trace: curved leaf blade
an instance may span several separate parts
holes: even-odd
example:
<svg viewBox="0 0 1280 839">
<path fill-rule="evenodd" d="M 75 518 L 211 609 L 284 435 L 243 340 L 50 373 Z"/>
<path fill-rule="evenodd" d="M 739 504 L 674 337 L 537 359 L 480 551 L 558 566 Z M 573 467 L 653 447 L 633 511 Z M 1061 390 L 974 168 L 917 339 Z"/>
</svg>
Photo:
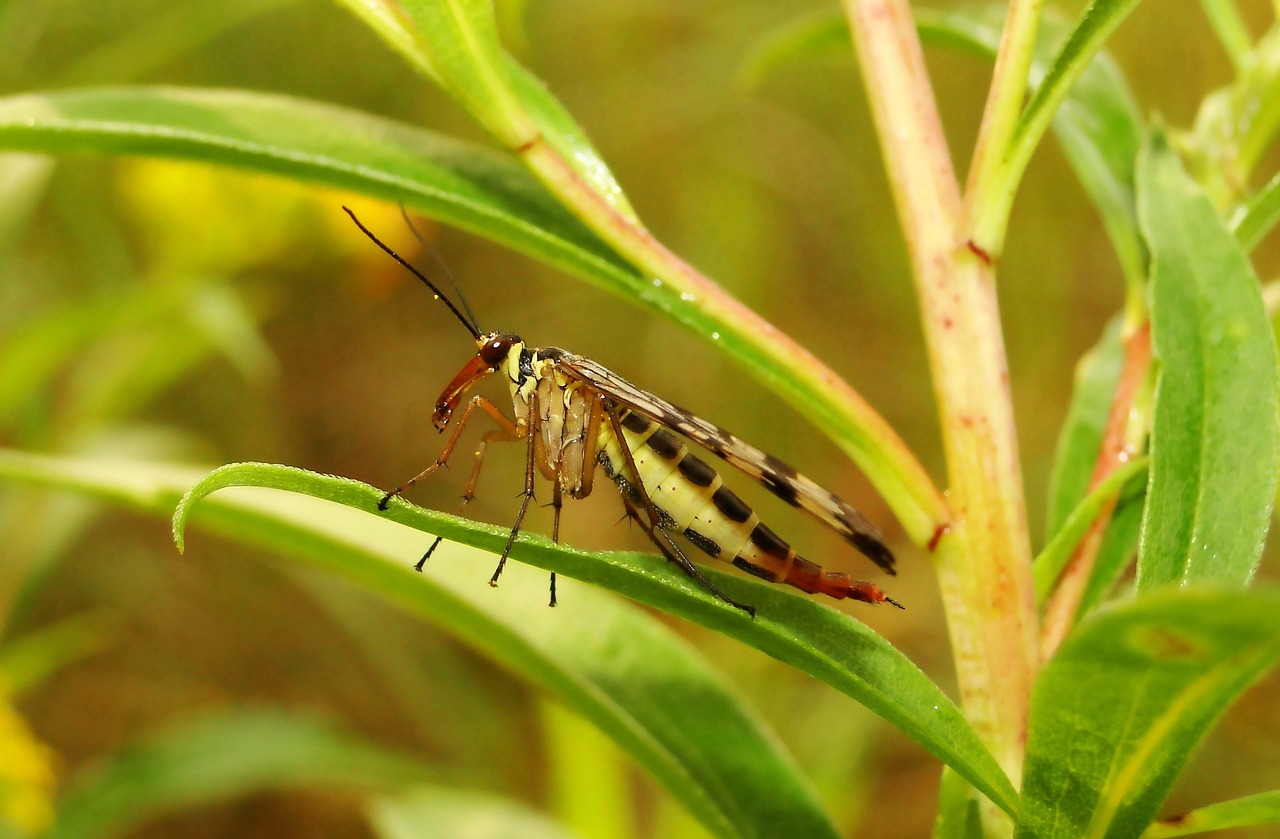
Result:
<svg viewBox="0 0 1280 839">
<path fill-rule="evenodd" d="M 1154 592 L 1117 608 L 1102 608 L 1081 624 L 1042 671 L 1033 695 L 1017 837 L 1021 839 L 1092 839 L 1137 836 L 1151 822 L 1192 749 L 1237 695 L 1280 660 L 1280 592 L 1182 589 Z"/>
<path fill-rule="evenodd" d="M 1231 221 L 1232 229 L 1245 252 L 1251 252 L 1274 227 L 1280 220 L 1280 173 L 1276 173 L 1256 194 L 1252 195 Z"/>
<path fill-rule="evenodd" d="M 1139 220 L 1152 257 L 1151 306 L 1153 352 L 1159 364 L 1151 442 L 1152 464 L 1139 553 L 1137 585 L 1139 591 L 1171 583 L 1214 580 L 1244 585 L 1256 570 L 1269 524 L 1280 468 L 1280 384 L 1274 339 L 1254 271 L 1214 206 L 1166 145 L 1154 142 L 1138 164 Z"/>
<path fill-rule="evenodd" d="M 242 91 L 122 86 L 0 98 L 0 148 L 58 153 L 85 152 L 158 156 L 224 164 L 348 190 L 407 205 L 425 214 L 549 262 L 632 299 L 646 300 L 653 295 L 638 273 L 554 201 L 526 171 L 508 157 L 471 144 L 358 111 L 290 97 Z"/>
<path fill-rule="evenodd" d="M 27 691 L 39 685 L 52 675 L 67 666 L 102 650 L 110 645 L 115 628 L 103 615 L 83 614 L 63 619 L 53 624 L 6 641 L 0 648 L 0 678 L 7 693 L 13 696 L 21 696 Z"/>
<path fill-rule="evenodd" d="M 731 635 L 832 685 L 884 717 L 956 770 L 1007 812 L 1017 807 L 1013 787 L 952 702 L 910 661 L 870 629 L 812 600 L 770 586 L 704 569 L 727 594 L 756 606 L 761 614 L 754 622 L 717 600 L 652 555 L 624 553 L 591 554 L 527 535 L 519 539 L 511 556 L 523 562 L 622 592 L 629 597 Z M 382 492 L 353 481 L 277 466 L 257 466 L 259 479 L 351 506 L 351 511 L 298 496 L 253 489 L 228 491 L 200 503 L 199 523 L 353 578 L 409 610 L 432 617 L 496 655 L 507 655 L 507 642 L 523 650 L 535 643 L 524 635 L 568 609 L 546 610 L 544 581 L 516 600 L 497 599 L 515 586 L 505 581 L 496 593 L 485 585 L 491 566 L 452 569 L 447 573 L 405 577 L 406 558 L 423 549 L 425 539 L 405 539 L 405 530 L 364 512 L 374 510 Z M 113 465 L 0 451 L 0 476 L 94 494 L 155 514 L 168 515 L 196 478 L 191 472 L 135 463 Z M 664 770 L 653 766 L 655 744 L 645 737 L 637 741 L 631 723 L 609 722 L 618 706 L 610 701 L 602 710 L 600 693 L 579 687 L 580 675 L 556 675 L 566 650 L 556 647 L 552 656 L 528 676 L 543 684 L 554 677 L 569 686 L 556 694 L 607 732 L 662 779 Z M 498 552 L 508 531 L 399 503 L 391 505 L 384 517 L 423 531 Z M 246 467 L 225 467 L 201 484 L 207 492 L 236 475 L 246 478 Z M 603 598 L 583 606 L 583 613 L 615 610 L 611 600 Z M 509 664 L 525 673 L 531 669 L 519 660 Z M 688 789 L 676 788 L 677 796 L 688 796 Z M 573 637 L 561 643 L 572 649 Z"/>
<path fill-rule="evenodd" d="M 145 822 L 190 807 L 224 801 L 253 792 L 326 786 L 372 790 L 395 790 L 435 779 L 437 774 L 416 759 L 391 752 L 294 711 L 265 709 L 215 714 L 181 726 L 108 758 L 104 763 L 77 776 L 58 804 L 58 819 L 46 839 L 82 839 L 117 836 Z"/>
<path fill-rule="evenodd" d="M 1146 481 L 1147 458 L 1143 457 L 1132 460 L 1118 468 L 1086 495 L 1034 561 L 1034 577 L 1037 602 L 1042 602 L 1046 599 L 1077 546 L 1107 504 L 1114 502 L 1129 483 L 1138 480 L 1144 485 Z"/>
<path fill-rule="evenodd" d="M 1107 418 L 1124 363 L 1124 347 L 1119 319 L 1112 319 L 1099 339 L 1080 359 L 1075 370 L 1071 401 L 1058 439 L 1050 481 L 1047 531 L 1051 538 L 1056 535 L 1085 496 L 1101 449 Z"/>
<path fill-rule="evenodd" d="M 1184 813 L 1160 819 L 1142 835 L 1142 839 L 1170 839 L 1177 837 L 1201 834 L 1209 831 L 1269 824 L 1280 824 L 1280 791 L 1269 791 L 1213 804 Z"/>
<path fill-rule="evenodd" d="M 617 599 L 562 578 L 560 609 L 546 607 L 546 578 L 509 566 L 498 590 L 487 586 L 492 557 L 461 551 L 440 551 L 425 575 L 414 574 L 411 566 L 427 539 L 393 522 L 402 518 L 432 522 L 448 538 L 495 547 L 505 542 L 505 530 L 395 503 L 385 520 L 369 514 L 382 494 L 368 485 L 283 467 L 239 466 L 239 474 L 298 488 L 308 486 L 349 502 L 340 506 L 300 494 L 255 487 L 231 489 L 203 501 L 196 512 L 201 524 L 230 537 L 272 550 L 347 579 L 411 613 L 430 620 L 554 696 L 592 722 L 625 749 L 715 835 L 741 837 L 784 835 L 793 830 L 820 838 L 836 835 L 795 765 L 732 690 L 696 652 L 661 623 Z M 0 452 L 0 474 L 92 493 L 166 518 L 198 476 L 169 467 L 56 459 Z M 598 556 L 556 547 L 544 539 L 520 540 L 518 558 L 562 553 L 564 570 L 605 565 Z M 658 586 L 666 571 L 650 557 L 621 555 L 633 564 L 632 574 L 652 574 Z M 209 491 L 238 472 L 224 467 L 201 485 Z"/>
<path fill-rule="evenodd" d="M 954 704 L 916 666 L 870 628 L 814 601 L 772 586 L 706 568 L 702 571 L 729 596 L 758 608 L 753 620 L 711 595 L 680 572 L 646 554 L 585 552 L 552 543 L 543 537 L 522 535 L 510 555 L 521 562 L 603 587 L 736 638 L 839 689 L 877 713 L 962 774 L 1002 808 L 1012 809 L 1015 798 L 1012 787 Z M 174 515 L 174 533 L 179 546 L 186 517 L 197 500 L 220 489 L 235 486 L 265 486 L 319 497 L 362 511 L 374 511 L 383 491 L 352 481 L 269 464 L 233 464 L 214 471 L 189 492 Z M 506 546 L 507 530 L 396 502 L 381 516 L 416 529 L 497 554 Z"/>
<path fill-rule="evenodd" d="M 407 5 L 416 27 L 389 0 L 338 0 L 414 67 L 451 93 L 459 84 L 463 85 L 454 96 L 487 126 L 495 110 L 499 113 L 517 103 L 525 112 L 510 114 L 521 122 L 531 118 L 542 138 L 547 139 L 560 153 L 565 161 L 620 213 L 634 221 L 635 214 L 609 168 L 570 115 L 535 76 L 499 48 L 491 11 L 480 8 L 483 4 L 418 2 Z M 450 39 L 447 22 L 442 31 L 440 18 L 445 5 L 466 6 L 465 15 L 482 16 L 469 26 L 475 34 L 471 44 Z M 500 86 L 484 89 L 480 101 L 462 77 L 482 72 Z M 513 149 L 532 140 L 524 135 L 516 143 L 508 138 L 508 146 Z M 439 60 L 442 46 L 449 55 Z M 424 32 L 436 32 L 436 38 L 426 37 Z"/>
<path fill-rule="evenodd" d="M 439 82 L 453 96 L 507 148 L 514 149 L 534 140 L 538 134 L 536 128 L 512 92 L 506 59 L 498 38 L 497 25 L 490 0 L 399 0 L 398 6 L 412 23 Z"/>
</svg>

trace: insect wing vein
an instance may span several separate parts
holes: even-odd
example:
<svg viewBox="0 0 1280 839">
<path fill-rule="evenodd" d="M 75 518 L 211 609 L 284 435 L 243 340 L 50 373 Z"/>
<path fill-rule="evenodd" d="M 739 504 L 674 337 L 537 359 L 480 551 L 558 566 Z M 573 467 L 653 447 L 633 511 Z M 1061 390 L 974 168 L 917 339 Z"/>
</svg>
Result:
<svg viewBox="0 0 1280 839">
<path fill-rule="evenodd" d="M 559 366 L 567 374 L 598 390 L 624 406 L 691 440 L 761 483 L 774 494 L 790 504 L 801 508 L 839 533 L 856 548 L 887 572 L 892 573 L 894 560 L 876 526 L 852 506 L 780 460 L 755 447 L 728 431 L 634 385 L 597 362 L 557 349 Z"/>
</svg>

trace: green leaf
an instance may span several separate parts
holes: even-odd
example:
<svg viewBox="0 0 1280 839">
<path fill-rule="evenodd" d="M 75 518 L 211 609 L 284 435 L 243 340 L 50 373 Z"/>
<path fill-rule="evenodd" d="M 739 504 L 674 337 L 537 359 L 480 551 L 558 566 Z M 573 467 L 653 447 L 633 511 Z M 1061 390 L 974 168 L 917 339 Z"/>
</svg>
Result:
<svg viewBox="0 0 1280 839">
<path fill-rule="evenodd" d="M 1245 252 L 1251 252 L 1274 227 L 1280 219 L 1280 173 L 1277 173 L 1264 187 L 1254 194 L 1231 220 L 1232 229 Z"/>
<path fill-rule="evenodd" d="M 938 799 L 938 809 L 931 839 L 982 839 L 983 834 L 982 830 L 981 817 L 972 786 L 953 770 L 949 767 L 944 767 L 940 784 Z"/>
<path fill-rule="evenodd" d="M 1086 494 L 1100 453 L 1106 423 L 1124 361 L 1124 350 L 1119 319 L 1112 319 L 1097 343 L 1082 356 L 1076 367 L 1071 403 L 1059 437 L 1050 481 L 1047 531 L 1051 538 L 1057 534 Z"/>
<path fill-rule="evenodd" d="M 393 753 L 292 710 L 262 710 L 221 713 L 191 722 L 114 755 L 75 778 L 59 802 L 57 821 L 45 839 L 84 839 L 117 836 L 163 815 L 256 792 L 324 786 L 370 790 L 392 790 L 433 779 L 433 773 L 416 759 Z"/>
<path fill-rule="evenodd" d="M 399 0 L 398 6 L 412 23 L 419 43 L 425 51 L 439 83 L 507 148 L 516 149 L 537 138 L 537 129 L 512 91 L 506 58 L 499 41 L 491 0 Z"/>
<path fill-rule="evenodd" d="M 427 131 L 357 111 L 288 97 L 248 92 L 126 86 L 0 98 L 0 149 L 146 155 L 225 164 L 353 191 L 409 206 L 423 213 L 544 260 L 633 299 L 647 300 L 653 297 L 649 283 L 555 202 L 526 171 L 507 156 Z"/>
<path fill-rule="evenodd" d="M 638 224 L 638 217 L 605 161 L 569 113 L 538 78 L 516 61 L 508 57 L 508 69 L 515 93 L 528 113 L 536 122 L 542 137 L 558 152 L 562 160 L 567 164 L 604 199 L 607 204 L 625 219 Z"/>
<path fill-rule="evenodd" d="M 1063 104 L 1081 78 L 1095 61 L 1105 41 L 1136 6 L 1139 0 L 1092 0 L 1062 43 L 1022 114 L 1005 150 L 1001 168 L 994 176 L 991 205 L 979 209 L 982 217 L 975 225 L 980 239 L 985 238 L 984 231 L 994 225 L 1004 228 L 1018 184 L 1032 155 Z M 1113 187 L 1123 188 L 1104 205 L 1119 211 L 1124 205 L 1123 180 L 1113 182 L 1111 167 L 1118 163 L 1123 167 L 1132 166 L 1137 113 L 1127 92 L 1107 81 L 1099 88 L 1087 82 L 1081 94 L 1092 97 L 1105 90 L 1107 95 L 1097 106 L 1085 106 L 1080 114 L 1086 121 L 1092 116 L 1102 119 L 1096 129 L 1080 122 L 1080 139 L 1093 147 L 1088 154 L 1096 156 L 1093 174 L 1100 179 L 1095 186 L 1109 190 Z M 1133 279 L 1131 245 L 1117 240 L 1117 250 L 1129 276 Z M 1107 212 L 1108 231 L 1123 221 Z M 1087 153 L 1081 150 L 1072 156 L 1074 162 Z M 1110 141 L 1120 143 L 1114 150 L 1107 147 Z M 1107 74 L 1119 78 L 1113 67 Z M 1085 179 L 1086 189 L 1094 190 Z"/>
<path fill-rule="evenodd" d="M 1076 628 L 1042 672 L 1033 691 L 1017 838 L 1116 839 L 1138 835 L 1151 822 L 1190 752 L 1235 697 L 1276 663 L 1280 655 L 1280 593 L 1271 590 L 1225 591 L 1185 589 L 1155 592 L 1119 606 L 1100 609 Z"/>
<path fill-rule="evenodd" d="M 1254 61 L 1253 52 L 1253 41 L 1248 28 L 1233 0 L 1201 0 L 1201 6 L 1212 29 L 1231 61 L 1237 75 L 1244 74 Z"/>
<path fill-rule="evenodd" d="M 765 789 L 775 789 L 778 760 L 772 749 L 747 740 L 754 727 L 725 736 L 725 725 L 746 725 L 735 713 L 721 720 L 719 706 L 735 707 L 704 682 L 706 665 L 689 663 L 693 654 L 613 600 L 578 590 L 555 611 L 545 608 L 545 580 L 537 580 L 534 590 L 510 597 L 512 569 L 496 593 L 484 585 L 492 566 L 487 562 L 414 576 L 404 569 L 426 541 L 372 515 L 382 492 L 362 484 L 282 467 L 250 466 L 222 468 L 200 486 L 211 492 L 215 483 L 251 477 L 341 501 L 353 511 L 298 496 L 257 490 L 228 491 L 201 502 L 197 517 L 201 523 L 347 576 L 412 611 L 430 617 L 548 689 L 627 748 L 705 822 L 721 826 L 726 818 L 687 777 L 678 756 L 693 748 L 699 756 L 689 764 L 709 772 L 716 768 L 702 753 L 760 748 L 747 764 L 720 767 L 738 780 L 720 778 L 712 788 L 734 791 L 761 772 Z M 755 621 L 717 601 L 662 560 L 646 554 L 581 552 L 527 534 L 515 544 L 514 559 L 620 591 L 638 600 L 724 632 L 825 681 L 871 708 L 946 762 L 1007 811 L 1016 805 L 1012 786 L 951 701 L 925 675 L 882 638 L 863 625 L 815 601 L 772 586 L 705 570 L 727 593 L 759 608 Z M 190 473 L 141 464 L 113 465 L 0 452 L 0 475 L 92 493 L 165 516 L 193 480 Z M 501 550 L 507 531 L 396 502 L 383 517 L 466 544 Z M 632 708 L 631 698 L 664 679 L 672 668 L 690 668 L 690 687 L 710 693 L 705 722 L 696 705 L 677 710 L 647 699 Z M 654 669 L 607 671 L 623 665 L 618 650 L 632 650 Z M 582 638 L 618 638 L 617 646 L 600 651 Z"/>
<path fill-rule="evenodd" d="M 494 546 L 505 541 L 505 530 L 394 503 L 385 519 L 370 514 L 382 493 L 363 484 L 282 467 L 249 466 L 238 472 L 283 483 L 324 488 L 325 493 L 346 499 L 355 510 L 296 494 L 255 488 L 228 490 L 200 504 L 196 519 L 216 531 L 344 577 L 416 615 L 433 621 L 586 717 L 626 750 L 716 835 L 751 837 L 800 830 L 803 836 L 834 837 L 835 833 L 790 759 L 718 675 L 693 649 L 658 621 L 614 598 L 562 578 L 559 609 L 546 608 L 546 578 L 509 567 L 498 590 L 487 585 L 492 557 L 468 551 L 441 551 L 423 576 L 413 573 L 412 562 L 428 540 L 392 521 L 405 518 L 435 522 L 444 535 Z M 144 465 L 66 461 L 9 453 L 0 455 L 0 473 L 95 493 L 166 518 L 195 478 L 189 472 Z M 665 562 L 641 555 L 623 555 L 632 560 L 632 573 L 666 578 Z M 534 549 L 522 539 L 514 556 L 525 560 L 556 549 L 539 538 Z M 596 555 L 564 549 L 578 566 L 606 566 Z M 236 468 L 215 471 L 213 481 L 233 477 Z"/>
<path fill-rule="evenodd" d="M 1148 461 L 1146 457 L 1135 459 L 1118 468 L 1098 484 L 1080 503 L 1063 524 L 1042 552 L 1035 558 L 1034 575 L 1037 602 L 1044 602 L 1079 543 L 1097 519 L 1104 506 L 1117 497 L 1128 483 L 1137 479 L 1145 484 Z"/>
<path fill-rule="evenodd" d="M 0 682 L 6 693 L 17 696 L 38 685 L 54 673 L 107 647 L 111 639 L 112 627 L 104 617 L 96 615 L 76 615 L 7 641 L 0 649 Z"/>
<path fill-rule="evenodd" d="M 1167 146 L 1157 142 L 1142 158 L 1138 172 L 1139 220 L 1152 256 L 1151 305 L 1153 350 L 1159 365 L 1151 445 L 1152 467 L 1139 556 L 1137 585 L 1139 590 L 1205 579 L 1246 584 L 1257 567 L 1270 518 L 1280 467 L 1280 388 L 1274 340 L 1253 269 L 1212 204 Z"/>
<path fill-rule="evenodd" d="M 1148 476 L 1146 470 L 1129 481 L 1123 488 L 1094 561 L 1094 567 L 1081 598 L 1077 613 L 1077 619 L 1102 603 L 1111 593 L 1132 563 L 1138 547 L 1142 516 L 1145 504 Z"/>
<path fill-rule="evenodd" d="M 1189 812 L 1161 819 L 1141 835 L 1143 839 L 1171 839 L 1175 837 L 1194 835 L 1214 830 L 1270 824 L 1280 824 L 1280 791 L 1269 791 L 1223 802 L 1196 809 Z"/>
<path fill-rule="evenodd" d="M 773 586 L 710 569 L 703 572 L 729 596 L 758 608 L 753 620 L 714 597 L 677 570 L 647 554 L 585 552 L 555 544 L 542 537 L 524 535 L 510 555 L 524 563 L 598 585 L 731 636 L 831 684 L 882 716 L 958 771 L 1002 807 L 1013 807 L 1012 788 L 955 706 L 920 670 L 870 628 L 814 601 Z M 185 518 L 196 501 L 221 488 L 236 486 L 263 486 L 303 493 L 365 511 L 374 511 L 383 491 L 349 480 L 268 464 L 235 464 L 217 469 L 190 491 L 174 515 L 175 539 L 181 547 Z M 382 516 L 407 526 L 496 554 L 504 548 L 509 531 L 396 501 Z"/>
<path fill-rule="evenodd" d="M 575 835 L 546 817 L 518 803 L 483 793 L 427 788 L 394 797 L 383 797 L 373 800 L 366 809 L 376 835 L 382 839 L 422 839 L 426 837 L 465 837 L 469 839 L 572 839 Z"/>
<path fill-rule="evenodd" d="M 830 8 L 804 14 L 775 28 L 754 48 L 739 70 L 739 80 L 744 86 L 752 88 L 759 86 L 766 77 L 780 66 L 802 58 L 825 57 L 849 57 L 853 55 L 853 45 L 847 21 L 841 9 Z"/>
<path fill-rule="evenodd" d="M 399 8 L 383 0 L 338 0 L 414 67 L 453 94 L 482 123 L 514 150 L 540 137 L 550 142 L 566 162 L 622 215 L 634 221 L 635 214 L 609 168 L 573 119 L 535 76 L 500 49 L 491 9 L 470 0 L 443 3 L 433 0 L 404 4 L 415 25 L 411 25 Z M 463 87 L 455 92 L 460 76 L 485 75 L 495 86 L 476 88 Z M 529 125 L 517 124 L 507 127 L 491 124 L 495 114 L 522 123 L 531 120 L 536 125 L 537 135 L 529 134 Z M 471 37 L 453 41 L 458 32 L 450 32 L 451 22 L 467 28 Z M 509 134 L 515 130 L 526 132 L 517 138 Z"/>
</svg>

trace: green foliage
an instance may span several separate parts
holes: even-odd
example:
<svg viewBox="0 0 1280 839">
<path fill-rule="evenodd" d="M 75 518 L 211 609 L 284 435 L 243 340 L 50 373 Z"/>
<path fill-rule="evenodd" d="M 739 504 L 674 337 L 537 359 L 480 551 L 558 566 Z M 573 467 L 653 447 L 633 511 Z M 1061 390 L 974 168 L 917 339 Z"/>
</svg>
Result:
<svg viewBox="0 0 1280 839">
<path fill-rule="evenodd" d="M 537 537 L 527 537 L 514 548 L 511 556 L 521 562 L 608 588 L 638 601 L 729 635 L 834 686 L 888 720 L 954 768 L 1008 811 L 1014 808 L 1014 794 L 1011 786 L 951 701 L 914 665 L 872 630 L 813 601 L 770 586 L 708 569 L 705 573 L 732 598 L 757 606 L 757 618 L 751 619 L 711 595 L 668 563 L 655 568 L 651 556 L 613 553 L 606 557 L 561 546 Z M 222 488 L 255 486 L 311 495 L 361 511 L 374 511 L 383 491 L 343 479 L 268 464 L 235 464 L 215 471 L 192 488 L 179 505 L 173 521 L 175 539 L 181 548 L 188 517 L 199 500 Z M 502 551 L 509 532 L 397 502 L 386 512 L 387 519 L 495 554 Z M 702 755 L 717 749 L 716 742 L 745 741 L 742 734 L 714 734 L 717 717 L 729 718 L 729 707 L 697 720 L 685 714 L 664 724 L 682 730 L 682 736 L 697 740 Z M 650 650 L 645 671 L 658 672 L 675 657 L 669 649 Z M 287 545 L 306 534 L 269 536 L 272 545 Z M 393 574 L 382 594 L 391 598 L 403 582 Z M 687 787 L 691 779 L 674 775 L 670 780 L 674 792 Z M 644 655 L 639 632 L 620 631 Z M 496 635 L 496 630 L 475 631 L 473 641 Z M 667 679 L 693 685 L 692 673 Z M 618 679 L 614 690 L 625 690 L 626 680 Z M 764 759 L 739 763 L 763 766 Z M 616 695 L 618 705 L 633 705 Z M 705 699 L 693 707 L 709 707 Z M 547 641 L 548 652 L 557 646 Z M 778 783 L 770 779 L 762 788 Z"/>
<path fill-rule="evenodd" d="M 1152 469 L 1138 568 L 1139 591 L 1163 585 L 1215 581 L 1244 584 L 1254 575 L 1268 528 L 1280 467 L 1280 403 L 1275 344 L 1253 272 L 1236 241 L 1199 187 L 1185 175 L 1175 155 L 1158 143 L 1141 160 L 1139 168 L 1139 215 L 1151 254 L 1152 340 L 1160 366 L 1151 443 Z"/>
<path fill-rule="evenodd" d="M 1249 256 L 1280 220 L 1280 176 L 1250 194 L 1249 177 L 1279 128 L 1280 29 L 1255 42 L 1228 0 L 1204 0 L 1204 9 L 1237 74 L 1230 86 L 1209 96 L 1193 130 L 1152 129 L 1103 46 L 1137 0 L 1093 0 L 1073 24 L 1029 1 L 939 11 L 856 1 L 779 26 L 739 73 L 757 91 L 798 61 L 858 54 L 864 77 L 890 82 L 868 92 L 925 311 L 925 336 L 936 382 L 947 471 L 942 489 L 891 425 L 823 363 L 742 306 L 651 234 L 572 111 L 503 45 L 510 42 L 488 0 L 343 0 L 344 9 L 486 131 L 496 149 L 346 106 L 248 90 L 144 85 L 32 91 L 0 98 L 0 150 L 45 154 L 114 154 L 215 164 L 395 202 L 559 268 L 685 327 L 792 402 L 863 469 L 922 556 L 936 554 L 961 703 L 869 625 L 785 589 L 708 568 L 715 586 L 758 609 L 752 620 L 651 554 L 585 551 L 523 533 L 510 558 L 563 577 L 560 609 L 546 609 L 544 578 L 512 567 L 496 592 L 483 584 L 510 531 L 398 502 L 378 512 L 379 490 L 361 482 L 278 465 L 241 462 L 206 474 L 118 451 L 111 462 L 82 456 L 100 423 L 125 424 L 217 358 L 258 383 L 276 368 L 258 327 L 271 308 L 224 278 L 177 271 L 136 292 L 117 290 L 29 324 L 12 323 L 0 356 L 0 429 L 52 456 L 0 450 L 0 477 L 135 509 L 151 521 L 171 515 L 179 550 L 190 526 L 281 557 L 300 580 L 317 571 L 350 584 L 336 598 L 363 597 L 431 625 L 598 728 L 710 834 L 727 837 L 839 836 L 809 779 L 713 658 L 628 599 L 761 654 L 830 687 L 894 727 L 944 764 L 935 837 L 1167 837 L 1278 820 L 1274 791 L 1156 820 L 1189 755 L 1236 698 L 1280 660 L 1280 595 L 1252 582 L 1262 558 L 1280 473 L 1280 375 L 1268 312 Z M 74 774 L 58 795 L 53 837 L 113 836 L 165 815 L 259 791 L 336 788 L 354 792 L 377 835 L 567 836 L 564 826 L 501 793 L 478 790 L 424 762 L 309 717 L 268 710 L 217 714 L 122 750 Z M 1123 279 L 1124 307 L 1080 364 L 1049 481 L 1047 540 L 1032 569 L 1029 540 L 1016 445 L 993 420 L 1011 414 L 1005 352 L 993 297 L 1015 197 L 1049 128 L 1108 235 Z M 992 93 L 972 162 L 953 165 L 924 70 L 913 74 L 916 40 L 995 62 Z M 116 625 L 91 614 L 0 645 L 0 674 L 8 690 L 28 696 L 115 642 Z M 50 557 L 67 556 L 88 514 L 55 516 L 62 529 L 45 539 L 33 504 L 0 508 L 0 523 Z M 12 236 L 50 169 L 16 160 L 12 208 L 0 212 L 0 240 Z M 468 548 L 434 559 L 420 578 L 405 567 L 429 534 Z M 11 618 L 32 609 L 50 563 L 33 563 L 8 609 Z M 1002 553 L 985 565 L 973 562 L 973 521 Z M 1025 662 L 1027 680 L 983 668 L 982 656 L 999 649 L 1011 674 Z M 238 4 L 227 20 L 249 21 L 281 3 Z M 843 333 L 838 351 L 857 357 L 868 339 Z M 198 41 L 233 27 L 200 15 Z M 0 809 L 0 835 L 24 822 Z M 964 491 L 987 480 L 993 492 L 975 501 Z M 143 27 L 129 44 L 162 45 Z M 28 782 L 37 810 L 49 792 Z M 119 66 L 164 66 L 144 55 Z M 969 171 L 963 192 L 951 172 Z"/>
<path fill-rule="evenodd" d="M 217 91 L 164 88 L 105 88 L 13 97 L 0 102 L 0 142 L 7 148 L 71 153 L 87 151 L 172 157 L 237 166 L 357 192 L 400 203 L 610 287 L 639 295 L 641 279 L 560 206 L 518 164 L 491 150 L 361 112 L 319 103 L 245 91 Z"/>
<path fill-rule="evenodd" d="M 1021 837 L 1115 837 L 1139 835 L 1153 818 L 1191 750 L 1228 704 L 1280 658 L 1280 599 L 1275 591 L 1189 590 L 1155 593 L 1098 613 L 1083 623 L 1042 671 L 1034 697 L 1017 835 Z"/>
<path fill-rule="evenodd" d="M 58 821 L 47 836 L 58 839 L 119 836 L 163 814 L 265 790 L 336 787 L 370 790 L 393 790 L 437 780 L 435 772 L 422 763 L 337 730 L 322 721 L 272 708 L 210 715 L 156 735 L 79 776 L 60 801 Z"/>
</svg>

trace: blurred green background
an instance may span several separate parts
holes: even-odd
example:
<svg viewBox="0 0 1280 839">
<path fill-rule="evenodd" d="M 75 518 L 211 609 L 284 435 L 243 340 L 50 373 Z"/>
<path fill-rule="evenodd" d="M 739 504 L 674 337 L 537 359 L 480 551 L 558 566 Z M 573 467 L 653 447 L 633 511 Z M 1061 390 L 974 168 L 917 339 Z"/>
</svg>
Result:
<svg viewBox="0 0 1280 839">
<path fill-rule="evenodd" d="M 473 350 L 469 338 L 420 286 L 361 237 L 338 208 L 347 201 L 377 233 L 433 270 L 392 206 L 232 170 L 150 160 L 0 155 L 0 445 L 33 451 L 217 465 L 242 459 L 281 462 L 392 487 L 431 461 L 442 441 L 428 426 L 435 395 Z M 67 779 L 147 733 L 217 709 L 280 706 L 318 716 L 480 787 L 551 813 L 587 837 L 704 835 L 663 793 L 589 728 L 447 636 L 337 582 L 311 577 L 204 534 L 180 558 L 164 525 L 64 495 L 5 487 L 0 493 L 0 615 L 8 641 L 82 614 L 102 647 L 23 694 L 17 708 Z M 786 64 L 749 88 L 739 71 L 765 35 L 813 3 L 498 0 L 505 41 L 584 125 L 650 228 L 668 245 L 819 355 L 869 399 L 941 481 L 942 464 L 911 279 L 853 60 L 830 57 Z M 44 0 L 0 3 L 0 91 L 7 93 L 115 83 L 160 83 L 272 91 L 340 103 L 482 142 L 481 132 L 344 11 L 326 2 L 231 0 L 224 2 Z M 849 605 L 947 687 L 949 652 L 927 557 L 907 544 L 868 485 L 814 428 L 689 334 L 494 244 L 420 221 L 482 323 L 591 356 L 640 384 L 757 442 L 850 499 L 889 532 L 903 559 L 891 593 L 911 609 L 894 615 Z M 1045 488 L 1076 362 L 1121 303 L 1121 276 L 1102 229 L 1051 140 L 1036 157 L 1020 192 L 1001 269 L 1002 305 L 1033 533 L 1041 539 Z M 926 836 L 932 817 L 939 766 L 919 748 L 834 691 L 713 633 L 677 626 L 728 673 L 790 747 L 849 836 Z M 1110 46 L 1141 105 L 1176 126 L 1189 126 L 1203 97 L 1231 75 L 1193 0 L 1165 0 L 1140 6 Z M 346 791 L 263 792 L 169 816 L 137 831 L 138 836 L 370 836 L 356 796 Z M 1171 806 L 1191 806 L 1280 785 L 1275 676 L 1245 696 L 1194 761 Z M 972 56 L 928 53 L 953 152 L 962 162 L 972 148 L 990 67 Z M 562 539 L 586 547 L 643 547 L 608 489 L 566 509 Z M 494 452 L 469 514 L 503 523 L 514 513 L 522 452 Z M 866 574 L 833 535 L 764 500 L 765 515 L 808 556 Z M 455 469 L 412 494 L 421 505 L 453 510 L 465 473 Z M 1263 245 L 1255 259 L 1263 278 L 1275 275 L 1278 251 Z M 1267 24 L 1267 4 L 1246 4 L 1257 33 Z"/>
</svg>

